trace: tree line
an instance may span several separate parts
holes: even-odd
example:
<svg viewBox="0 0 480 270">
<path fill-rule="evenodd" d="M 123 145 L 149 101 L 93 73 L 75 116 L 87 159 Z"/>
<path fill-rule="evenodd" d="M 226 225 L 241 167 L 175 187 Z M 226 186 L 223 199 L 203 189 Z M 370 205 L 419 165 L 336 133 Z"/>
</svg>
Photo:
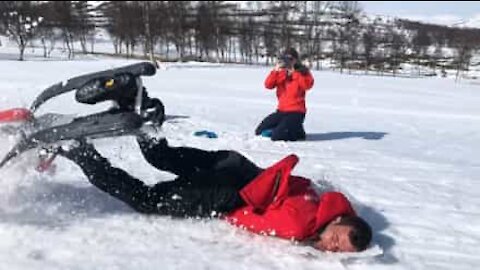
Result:
<svg viewBox="0 0 480 270">
<path fill-rule="evenodd" d="M 226 1 L 103 1 L 94 6 L 92 1 L 0 1 L 0 32 L 15 40 L 19 48 L 19 59 L 23 60 L 25 48 L 35 42 L 41 44 L 45 57 L 49 57 L 52 51 L 61 44 L 72 58 L 78 53 L 94 53 L 97 33 L 102 29 L 109 34 L 115 54 L 130 57 L 148 57 L 152 60 L 184 61 L 188 60 L 256 64 L 271 64 L 283 48 L 294 47 L 299 49 L 303 58 L 312 68 L 321 69 L 326 65 L 342 72 L 356 70 L 397 74 L 404 63 L 427 67 L 434 72 L 446 69 L 456 69 L 458 74 L 470 68 L 473 55 L 480 47 L 480 29 L 458 28 L 415 22 L 407 20 L 365 16 L 358 1 L 246 1 L 242 3 Z"/>
</svg>

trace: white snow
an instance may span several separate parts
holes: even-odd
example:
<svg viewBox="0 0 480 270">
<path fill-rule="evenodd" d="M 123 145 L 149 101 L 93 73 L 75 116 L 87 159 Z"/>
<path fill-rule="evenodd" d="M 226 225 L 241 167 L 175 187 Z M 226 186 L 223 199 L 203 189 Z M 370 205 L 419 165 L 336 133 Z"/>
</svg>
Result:
<svg viewBox="0 0 480 270">
<path fill-rule="evenodd" d="M 375 231 L 374 246 L 362 254 L 328 254 L 272 237 L 250 234 L 219 220 L 174 219 L 139 214 L 90 185 L 75 165 L 63 159 L 56 160 L 56 173 L 38 174 L 29 162 L 34 154 L 30 153 L 0 171 L 0 263 L 11 270 L 26 269 L 385 269 L 477 269 L 480 264 L 479 248 L 480 244 L 480 86 L 462 81 L 456 84 L 453 79 L 430 78 L 416 79 L 347 75 L 326 71 L 314 73 L 316 82 L 307 99 L 309 109 L 305 124 L 308 135 L 307 142 L 274 142 L 252 135 L 256 125 L 276 107 L 275 93 L 263 89 L 263 81 L 269 70 L 265 67 L 182 64 L 164 65 L 156 76 L 143 79 L 151 96 L 161 98 L 166 107 L 167 114 L 179 117 L 164 124 L 164 131 L 172 144 L 212 149 L 235 149 L 264 167 L 291 153 L 296 153 L 301 159 L 294 173 L 317 180 L 319 184 L 330 184 L 344 192 L 355 202 L 355 207 L 372 225 Z M 0 110 L 15 107 L 27 107 L 43 88 L 73 76 L 128 64 L 132 61 L 92 57 L 75 61 L 0 61 Z M 173 178 L 170 174 L 155 170 L 144 161 L 133 138 L 99 139 L 96 144 L 102 154 L 110 158 L 113 163 L 150 184 Z M 54 112 L 87 114 L 102 109 L 107 105 L 88 106 L 75 103 L 72 94 L 66 94 L 46 103 L 38 113 Z M 0 155 L 4 155 L 15 142 L 15 138 L 2 136 L 0 140 Z M 192 137 L 193 132 L 204 129 L 216 131 L 219 139 Z"/>
</svg>

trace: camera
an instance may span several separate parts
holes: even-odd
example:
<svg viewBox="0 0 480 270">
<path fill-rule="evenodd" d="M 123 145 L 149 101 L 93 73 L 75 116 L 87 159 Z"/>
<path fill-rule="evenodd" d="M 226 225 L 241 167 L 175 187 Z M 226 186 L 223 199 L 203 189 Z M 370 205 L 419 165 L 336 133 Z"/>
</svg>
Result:
<svg viewBox="0 0 480 270">
<path fill-rule="evenodd" d="M 292 67 L 293 57 L 289 55 L 283 55 L 279 57 L 278 58 L 278 63 L 281 68 L 290 68 Z"/>
</svg>

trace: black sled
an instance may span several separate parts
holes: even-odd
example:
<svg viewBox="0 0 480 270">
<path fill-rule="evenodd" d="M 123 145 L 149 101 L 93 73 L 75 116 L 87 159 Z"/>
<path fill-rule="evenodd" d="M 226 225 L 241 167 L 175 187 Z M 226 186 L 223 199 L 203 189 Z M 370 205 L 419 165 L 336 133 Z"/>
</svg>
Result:
<svg viewBox="0 0 480 270">
<path fill-rule="evenodd" d="M 75 97 L 76 101 L 85 104 L 94 104 L 105 101 L 113 101 L 116 106 L 108 111 L 75 118 L 67 123 L 56 125 L 54 121 L 46 125 L 45 121 L 41 122 L 34 117 L 21 129 L 22 138 L 0 162 L 0 168 L 16 157 L 28 150 L 40 147 L 48 147 L 63 140 L 80 139 L 92 139 L 121 136 L 136 135 L 142 126 L 150 124 L 161 124 L 164 119 L 164 108 L 162 103 L 157 99 L 157 109 L 162 110 L 158 114 L 156 123 L 152 123 L 146 120 L 145 116 L 148 110 L 144 105 L 144 98 L 148 98 L 142 83 L 141 76 L 153 76 L 156 72 L 156 68 L 152 63 L 144 62 L 114 69 L 84 75 L 70 79 L 65 84 L 61 83 L 56 84 L 44 90 L 35 100 L 30 108 L 33 113 L 48 100 L 61 94 L 76 90 Z"/>
</svg>

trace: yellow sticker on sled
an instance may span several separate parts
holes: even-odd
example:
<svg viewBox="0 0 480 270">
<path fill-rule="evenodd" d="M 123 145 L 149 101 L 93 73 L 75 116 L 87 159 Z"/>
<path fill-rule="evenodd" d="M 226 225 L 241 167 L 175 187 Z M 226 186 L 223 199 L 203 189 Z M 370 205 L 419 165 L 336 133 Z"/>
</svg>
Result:
<svg viewBox="0 0 480 270">
<path fill-rule="evenodd" d="M 110 88 L 112 88 L 114 85 L 114 81 L 115 83 L 114 79 L 111 79 L 105 82 L 105 87 Z"/>
</svg>

